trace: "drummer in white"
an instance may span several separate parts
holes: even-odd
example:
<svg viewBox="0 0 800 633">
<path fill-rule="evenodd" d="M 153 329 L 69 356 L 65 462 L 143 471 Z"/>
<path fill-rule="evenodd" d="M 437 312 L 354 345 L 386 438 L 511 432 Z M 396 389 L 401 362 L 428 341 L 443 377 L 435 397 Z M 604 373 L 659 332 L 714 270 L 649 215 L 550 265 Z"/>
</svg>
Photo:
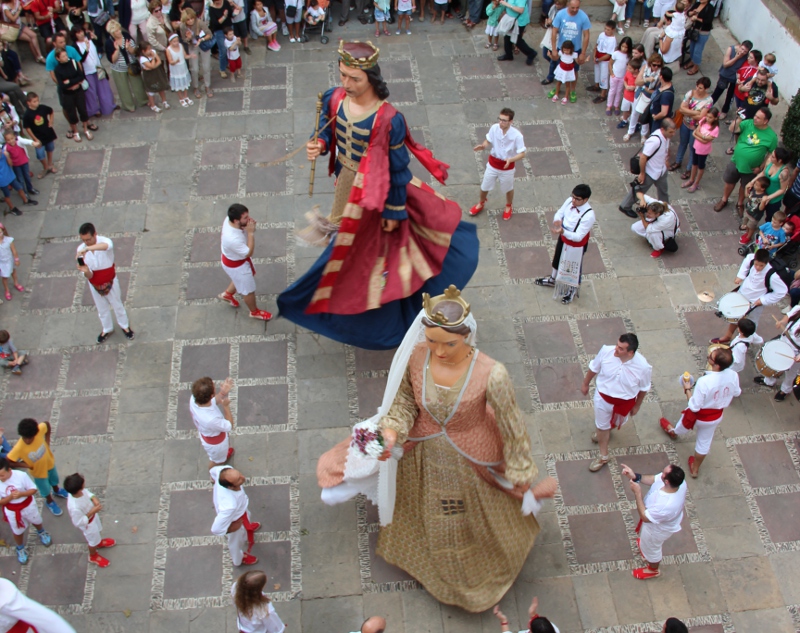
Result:
<svg viewBox="0 0 800 633">
<path fill-rule="evenodd" d="M 751 320 L 757 326 L 764 306 L 776 304 L 788 293 L 788 289 L 783 281 L 769 262 L 769 251 L 765 249 L 758 249 L 755 253 L 746 256 L 738 272 L 734 283 L 739 285 L 738 291 L 750 304 L 752 308 L 745 316 Z M 733 334 L 736 329 L 736 323 L 730 323 L 722 337 L 711 339 L 710 343 L 714 344 L 721 343 L 726 344 L 731 342 Z"/>
<path fill-rule="evenodd" d="M 500 113 L 497 123 L 490 128 L 484 141 L 473 148 L 476 152 L 486 150 L 491 144 L 491 150 L 481 186 L 480 201 L 470 209 L 470 215 L 475 216 L 483 210 L 488 194 L 498 182 L 506 197 L 506 204 L 503 215 L 503 220 L 510 220 L 513 211 L 514 183 L 514 177 L 516 169 L 516 162 L 524 158 L 526 150 L 525 144 L 521 132 L 512 126 L 514 111 L 508 108 L 503 108 Z"/>
<path fill-rule="evenodd" d="M 776 322 L 776 328 L 783 330 L 780 340 L 789 345 L 795 354 L 794 361 L 790 367 L 784 373 L 780 389 L 775 395 L 774 399 L 779 402 L 784 400 L 792 391 L 794 380 L 800 370 L 800 305 L 797 305 L 785 316 L 781 320 Z M 754 381 L 759 384 L 773 386 L 777 383 L 777 378 L 771 377 L 755 376 Z"/>
<path fill-rule="evenodd" d="M 745 365 L 747 352 L 751 344 L 759 345 L 764 342 L 763 338 L 756 333 L 756 325 L 748 318 L 743 318 L 738 321 L 738 333 L 735 338 L 731 341 L 730 346 L 733 356 L 733 362 L 731 369 L 737 373 L 741 372 Z"/>
<path fill-rule="evenodd" d="M 248 208 L 240 204 L 232 204 L 228 210 L 228 217 L 223 223 L 221 239 L 221 257 L 222 267 L 231 280 L 226 290 L 218 297 L 235 308 L 239 307 L 239 303 L 233 295 L 238 292 L 249 309 L 251 318 L 268 321 L 272 318 L 272 314 L 265 310 L 258 309 L 256 302 L 255 268 L 252 262 L 252 256 L 255 245 L 254 236 L 256 228 L 256 221 L 250 218 Z"/>
<path fill-rule="evenodd" d="M 729 406 L 734 398 L 741 394 L 738 374 L 732 369 L 733 355 L 729 348 L 717 348 L 710 352 L 707 360 L 712 369 L 698 379 L 694 387 L 686 380 L 682 379 L 685 394 L 688 400 L 688 406 L 682 413 L 681 419 L 674 428 L 666 418 L 660 418 L 660 427 L 675 441 L 679 435 L 684 435 L 694 428 L 696 432 L 696 442 L 694 455 L 689 457 L 688 462 L 690 473 L 694 479 L 698 476 L 700 467 L 710 449 L 715 429 L 722 420 L 723 410 Z"/>
</svg>

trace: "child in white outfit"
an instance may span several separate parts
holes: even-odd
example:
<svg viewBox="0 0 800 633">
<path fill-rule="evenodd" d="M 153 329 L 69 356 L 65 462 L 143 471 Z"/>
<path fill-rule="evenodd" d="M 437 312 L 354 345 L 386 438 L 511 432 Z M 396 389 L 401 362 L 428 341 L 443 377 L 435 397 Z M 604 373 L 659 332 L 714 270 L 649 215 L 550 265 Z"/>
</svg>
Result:
<svg viewBox="0 0 800 633">
<path fill-rule="evenodd" d="M 65 477 L 64 488 L 69 494 L 67 502 L 68 512 L 74 525 L 82 531 L 87 542 L 89 551 L 89 562 L 103 568 L 110 566 L 110 561 L 97 553 L 97 549 L 113 547 L 116 543 L 114 539 L 101 539 L 102 526 L 98 514 L 102 510 L 102 506 L 95 496 L 89 490 L 84 488 L 85 479 L 78 473 Z"/>
<path fill-rule="evenodd" d="M 559 62 L 555 70 L 554 75 L 556 86 L 548 95 L 554 103 L 558 101 L 560 88 L 564 83 L 566 92 L 565 96 L 561 101 L 562 105 L 567 105 L 570 92 L 574 91 L 576 81 L 575 64 L 577 57 L 574 50 L 574 45 L 570 40 L 566 40 L 562 45 L 561 51 L 551 51 L 551 58 Z"/>
<path fill-rule="evenodd" d="M 594 65 L 594 73 L 595 85 L 587 89 L 592 92 L 598 92 L 601 94 L 593 100 L 593 103 L 603 103 L 606 99 L 609 86 L 609 65 L 612 54 L 616 51 L 617 43 L 614 33 L 615 24 L 613 20 L 606 22 L 604 32 L 599 34 L 595 48 Z"/>
<path fill-rule="evenodd" d="M 11 300 L 12 298 L 8 283 L 9 276 L 12 278 L 15 289 L 19 292 L 24 292 L 25 288 L 19 284 L 16 270 L 20 262 L 18 254 L 14 245 L 14 238 L 10 236 L 4 225 L 0 223 L 0 275 L 5 293 L 5 300 Z"/>
</svg>

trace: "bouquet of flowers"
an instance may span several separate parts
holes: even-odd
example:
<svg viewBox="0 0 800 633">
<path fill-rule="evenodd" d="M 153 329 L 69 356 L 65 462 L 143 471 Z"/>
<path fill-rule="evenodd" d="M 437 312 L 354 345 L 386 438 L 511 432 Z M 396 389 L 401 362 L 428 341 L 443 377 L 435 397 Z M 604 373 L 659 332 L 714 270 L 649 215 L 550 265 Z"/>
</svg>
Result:
<svg viewBox="0 0 800 633">
<path fill-rule="evenodd" d="M 365 456 L 375 459 L 379 458 L 384 452 L 385 442 L 377 422 L 371 420 L 367 420 L 358 423 L 354 426 L 352 434 L 351 446 Z"/>
</svg>

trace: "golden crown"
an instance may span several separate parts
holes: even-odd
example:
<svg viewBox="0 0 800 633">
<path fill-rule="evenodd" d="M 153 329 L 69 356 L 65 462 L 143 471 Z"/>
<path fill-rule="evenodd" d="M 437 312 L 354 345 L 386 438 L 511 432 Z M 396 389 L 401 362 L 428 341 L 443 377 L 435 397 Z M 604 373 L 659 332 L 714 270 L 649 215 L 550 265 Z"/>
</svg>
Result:
<svg viewBox="0 0 800 633">
<path fill-rule="evenodd" d="M 455 285 L 451 285 L 445 290 L 444 294 L 431 298 L 428 293 L 423 293 L 423 307 L 427 318 L 431 321 L 441 326 L 450 327 L 454 327 L 462 324 L 466 319 L 470 313 L 470 305 L 463 298 L 460 292 Z M 455 302 L 461 305 L 463 309 L 461 316 L 458 319 L 451 321 L 440 311 L 436 311 L 436 307 L 440 302 L 449 301 Z"/>
<path fill-rule="evenodd" d="M 365 42 L 357 41 L 345 42 L 340 40 L 338 52 L 340 57 L 340 61 L 349 67 L 364 70 L 377 66 L 380 50 L 369 41 Z"/>
</svg>

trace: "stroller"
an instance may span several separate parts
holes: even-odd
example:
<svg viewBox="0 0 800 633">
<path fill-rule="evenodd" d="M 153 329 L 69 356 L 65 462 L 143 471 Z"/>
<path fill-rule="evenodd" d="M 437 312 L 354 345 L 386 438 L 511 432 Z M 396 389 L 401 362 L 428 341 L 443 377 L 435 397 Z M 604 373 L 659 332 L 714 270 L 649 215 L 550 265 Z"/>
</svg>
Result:
<svg viewBox="0 0 800 633">
<path fill-rule="evenodd" d="M 312 25 L 307 22 L 304 14 L 303 19 L 302 42 L 308 42 L 309 40 L 307 33 L 319 33 L 321 44 L 327 44 L 330 38 L 326 35 L 326 31 L 330 31 L 332 26 L 332 18 L 331 13 L 328 9 L 331 0 L 318 0 L 318 7 L 324 11 L 324 17 L 316 24 Z"/>
<path fill-rule="evenodd" d="M 786 220 L 795 227 L 793 233 L 788 238 L 786 242 L 778 248 L 772 256 L 773 266 L 777 269 L 783 268 L 796 269 L 798 261 L 797 253 L 800 248 L 800 217 L 796 216 L 792 216 Z M 762 247 L 757 236 L 756 238 L 746 245 L 740 245 L 737 252 L 744 257 Z"/>
</svg>

